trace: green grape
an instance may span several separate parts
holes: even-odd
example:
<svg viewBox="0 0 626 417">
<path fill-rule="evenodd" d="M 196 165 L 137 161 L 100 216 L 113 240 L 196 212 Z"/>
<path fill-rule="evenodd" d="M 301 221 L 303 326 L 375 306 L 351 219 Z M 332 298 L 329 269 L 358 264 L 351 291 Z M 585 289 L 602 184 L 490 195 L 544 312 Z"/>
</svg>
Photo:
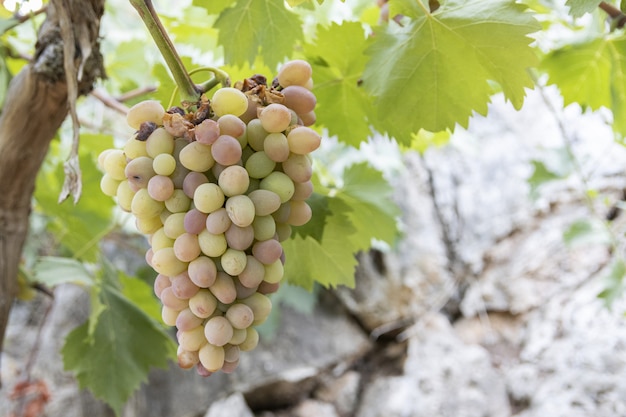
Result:
<svg viewBox="0 0 626 417">
<path fill-rule="evenodd" d="M 181 212 L 179 213 L 173 213 L 169 216 L 167 218 L 163 224 L 164 234 L 171 239 L 176 239 L 181 235 L 186 232 L 184 227 L 184 223 L 185 213 Z"/>
<path fill-rule="evenodd" d="M 277 77 L 279 84 L 283 87 L 287 87 L 293 85 L 305 86 L 312 76 L 312 69 L 310 64 L 303 60 L 292 60 L 280 67 Z"/>
<path fill-rule="evenodd" d="M 148 155 L 152 158 L 156 158 L 159 154 L 172 154 L 175 148 L 175 144 L 174 137 L 168 132 L 164 128 L 160 127 L 153 131 L 145 142 L 146 146 L 146 151 Z"/>
<path fill-rule="evenodd" d="M 215 311 L 217 307 L 217 300 L 213 294 L 207 289 L 200 289 L 194 296 L 190 298 L 188 302 L 189 308 L 195 316 L 203 319 L 211 316 Z"/>
<path fill-rule="evenodd" d="M 259 119 L 264 130 L 270 133 L 277 133 L 282 132 L 288 128 L 291 123 L 291 112 L 286 106 L 277 103 L 273 103 L 260 110 Z"/>
<path fill-rule="evenodd" d="M 279 283 L 282 279 L 284 275 L 284 267 L 280 259 L 278 259 L 272 263 L 265 265 L 265 276 L 264 281 L 265 281 L 271 284 L 274 283 Z"/>
<path fill-rule="evenodd" d="M 245 168 L 251 178 L 261 179 L 269 175 L 276 168 L 276 163 L 270 159 L 264 151 L 258 151 L 251 155 L 247 160 L 245 164 Z"/>
<path fill-rule="evenodd" d="M 100 182 L 100 187 L 103 193 L 108 196 L 113 197 L 117 196 L 117 191 L 119 186 L 121 182 L 120 180 L 116 180 L 108 174 L 104 174 Z"/>
<path fill-rule="evenodd" d="M 139 157 L 132 160 L 125 166 L 125 179 L 127 179 L 132 190 L 137 191 L 142 188 L 146 188 L 149 181 L 155 174 L 153 167 L 153 160 L 149 157 Z"/>
<path fill-rule="evenodd" d="M 245 227 L 251 225 L 255 215 L 255 210 L 254 205 L 251 199 L 244 195 L 237 195 L 227 199 L 226 201 L 225 208 L 232 222 L 239 227 Z"/>
<path fill-rule="evenodd" d="M 218 118 L 226 114 L 231 114 L 235 116 L 240 116 L 248 109 L 248 100 L 245 94 L 235 88 L 229 87 L 225 87 L 217 90 L 214 94 L 211 101 L 212 108 Z"/>
<path fill-rule="evenodd" d="M 229 321 L 223 316 L 216 316 L 211 318 L 205 323 L 203 331 L 204 331 L 204 336 L 209 343 L 216 346 L 225 346 L 232 338 L 234 333 L 233 331 L 233 327 Z"/>
<path fill-rule="evenodd" d="M 284 203 L 290 200 L 293 195 L 295 191 L 293 182 L 286 174 L 281 172 L 275 171 L 268 175 L 268 176 L 261 180 L 260 184 L 260 188 L 271 191 L 275 193 L 280 197 L 281 203 Z"/>
<path fill-rule="evenodd" d="M 169 326 L 174 326 L 176 322 L 176 319 L 179 313 L 179 311 L 175 310 L 164 305 L 163 304 L 162 309 L 161 316 L 164 323 Z"/>
<path fill-rule="evenodd" d="M 291 130 L 287 136 L 288 141 L 291 152 L 304 155 L 314 151 L 320 146 L 321 138 L 317 132 L 308 127 L 301 126 Z"/>
<path fill-rule="evenodd" d="M 258 119 L 252 119 L 247 125 L 247 138 L 248 144 L 253 150 L 258 151 L 262 151 L 264 146 L 264 141 L 266 137 L 269 133 L 264 129 L 260 120 Z"/>
<path fill-rule="evenodd" d="M 232 303 L 236 298 L 236 290 L 233 279 L 226 273 L 218 270 L 215 283 L 209 287 L 209 289 L 217 299 L 220 303 L 228 304 Z"/>
<path fill-rule="evenodd" d="M 203 326 L 199 325 L 193 329 L 186 331 L 181 331 L 178 335 L 177 339 L 179 344 L 181 348 L 187 351 L 195 351 L 199 350 L 202 345 L 206 343 L 205 335 Z"/>
<path fill-rule="evenodd" d="M 203 254 L 210 257 L 218 257 L 222 255 L 227 249 L 227 243 L 224 234 L 213 234 L 207 231 L 208 230 L 203 230 L 198 236 L 199 245 Z"/>
<path fill-rule="evenodd" d="M 194 284 L 202 288 L 207 288 L 214 284 L 217 274 L 217 269 L 215 263 L 211 258 L 204 256 L 199 256 L 188 264 L 188 271 L 189 277 Z"/>
<path fill-rule="evenodd" d="M 226 273 L 232 276 L 236 276 L 240 274 L 244 269 L 246 265 L 247 258 L 245 252 L 236 249 L 228 248 L 222 255 L 220 259 L 221 266 Z"/>
<path fill-rule="evenodd" d="M 285 223 L 277 223 L 276 225 L 276 229 L 279 242 L 282 242 L 290 238 L 292 233 L 292 229 L 290 225 Z"/>
<path fill-rule="evenodd" d="M 246 330 L 246 339 L 239 345 L 240 351 L 250 351 L 254 349 L 258 345 L 259 339 L 259 335 L 257 331 L 252 327 L 248 327 Z"/>
<path fill-rule="evenodd" d="M 222 190 L 225 196 L 229 197 L 242 194 L 246 192 L 250 184 L 250 180 L 246 169 L 238 165 L 233 165 L 225 168 L 218 176 L 218 184 Z"/>
<path fill-rule="evenodd" d="M 124 148 L 124 153 L 128 159 L 134 159 L 141 156 L 149 156 L 147 152 L 146 146 L 146 142 L 138 140 L 133 136 L 125 143 Z"/>
<path fill-rule="evenodd" d="M 222 367 L 224 363 L 224 351 L 223 347 L 217 346 L 208 343 L 199 348 L 199 358 L 200 362 L 205 369 L 209 372 L 214 372 L 219 371 Z"/>
<path fill-rule="evenodd" d="M 266 320 L 270 313 L 272 308 L 272 303 L 270 299 L 266 296 L 257 292 L 251 296 L 245 299 L 241 300 L 241 302 L 251 308 L 253 312 L 254 316 L 253 326 L 256 326 L 262 323 Z"/>
<path fill-rule="evenodd" d="M 188 211 L 190 207 L 191 203 L 191 199 L 185 195 L 184 191 L 180 189 L 175 189 L 172 194 L 165 202 L 165 206 L 169 212 L 174 213 L 180 213 Z"/>
<path fill-rule="evenodd" d="M 150 217 L 136 218 L 135 224 L 137 229 L 140 233 L 147 234 L 151 234 L 163 226 L 159 216 L 153 216 L 155 217 Z"/>
<path fill-rule="evenodd" d="M 156 155 L 153 160 L 153 169 L 156 174 L 169 176 L 175 171 L 176 165 L 176 159 L 172 155 L 165 153 L 161 153 L 163 154 Z"/>
<path fill-rule="evenodd" d="M 103 168 L 106 174 L 107 174 L 112 178 L 118 181 L 126 180 L 125 169 L 127 164 L 127 160 L 124 152 L 120 150 L 114 149 L 107 153 L 103 161 Z"/>
<path fill-rule="evenodd" d="M 246 329 L 240 329 L 234 328 L 233 331 L 233 336 L 229 342 L 230 345 L 238 345 L 244 342 L 247 336 L 247 332 Z"/>
<path fill-rule="evenodd" d="M 271 133 L 265 138 L 264 145 L 264 151 L 268 157 L 272 160 L 276 162 L 283 162 L 287 160 L 290 154 L 289 144 L 286 136 L 282 133 Z"/>
<path fill-rule="evenodd" d="M 210 169 L 214 165 L 215 161 L 212 155 L 212 145 L 208 145 L 195 141 L 185 146 L 180 152 L 179 157 L 180 162 L 183 166 L 191 171 L 200 172 L 204 172 Z"/>
<path fill-rule="evenodd" d="M 243 271 L 239 274 L 238 278 L 242 285 L 249 288 L 256 288 L 264 279 L 265 272 L 265 268 L 263 264 L 254 257 L 250 255 L 247 255 L 247 260 L 246 265 Z"/>
<path fill-rule="evenodd" d="M 265 216 L 255 216 L 252 225 L 254 232 L 254 236 L 255 240 L 260 241 L 264 241 L 270 239 L 275 235 L 276 231 L 276 224 L 274 219 L 270 214 Z"/>
<path fill-rule="evenodd" d="M 188 233 L 184 233 L 177 237 L 174 243 L 173 247 L 176 257 L 180 260 L 184 262 L 191 262 L 199 256 L 201 252 L 200 246 L 198 242 L 198 235 Z"/>
<path fill-rule="evenodd" d="M 106 172 L 104 168 L 104 161 L 109 154 L 114 151 L 116 150 L 114 149 L 105 149 L 98 155 L 97 162 L 97 168 L 103 172 Z"/>
<path fill-rule="evenodd" d="M 161 227 L 152 234 L 150 238 L 150 244 L 153 250 L 156 251 L 163 248 L 168 247 L 172 248 L 175 240 L 168 237 L 165 233 L 164 227 Z"/>
<path fill-rule="evenodd" d="M 224 193 L 218 185 L 213 183 L 206 183 L 198 186 L 195 191 L 193 197 L 195 208 L 204 213 L 208 214 L 222 207 L 225 199 Z"/>
<path fill-rule="evenodd" d="M 254 314 L 252 310 L 248 305 L 241 303 L 235 303 L 229 307 L 225 314 L 225 318 L 229 321 L 233 328 L 242 329 L 248 328 L 253 323 L 254 319 Z"/>
<path fill-rule="evenodd" d="M 154 252 L 151 265 L 156 272 L 168 276 L 175 276 L 181 273 L 187 269 L 187 263 L 181 261 L 176 258 L 173 248 L 166 247 Z"/>
<path fill-rule="evenodd" d="M 240 359 L 240 351 L 239 347 L 231 344 L 229 344 L 224 346 L 225 354 L 225 362 L 234 362 Z"/>
<path fill-rule="evenodd" d="M 131 205 L 131 211 L 136 217 L 141 218 L 149 218 L 159 216 L 164 207 L 164 204 L 151 198 L 146 188 L 142 188 L 137 191 L 132 200 Z"/>
<path fill-rule="evenodd" d="M 283 172 L 291 178 L 295 183 L 299 183 L 309 181 L 312 177 L 312 165 L 310 160 L 307 155 L 303 155 L 292 153 L 287 160 L 282 163 Z"/>
<path fill-rule="evenodd" d="M 152 122 L 162 126 L 162 122 L 165 112 L 165 110 L 159 102 L 154 100 L 146 100 L 136 104 L 130 108 L 127 114 L 127 122 L 130 127 L 134 129 L 139 129 L 140 125 L 145 122 Z"/>
<path fill-rule="evenodd" d="M 278 210 L 281 205 L 281 200 L 279 195 L 272 191 L 261 189 L 252 191 L 247 195 L 252 201 L 254 205 L 256 215 L 263 216 L 271 214 Z"/>
</svg>

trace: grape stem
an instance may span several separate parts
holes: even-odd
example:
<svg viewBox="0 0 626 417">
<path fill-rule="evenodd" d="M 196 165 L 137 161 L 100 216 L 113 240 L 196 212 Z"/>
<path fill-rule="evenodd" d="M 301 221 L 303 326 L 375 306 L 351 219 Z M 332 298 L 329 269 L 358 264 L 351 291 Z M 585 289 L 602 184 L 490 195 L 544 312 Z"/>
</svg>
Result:
<svg viewBox="0 0 626 417">
<path fill-rule="evenodd" d="M 159 50 L 172 74 L 179 89 L 181 102 L 187 102 L 194 103 L 198 101 L 201 91 L 199 87 L 195 85 L 185 68 L 155 10 L 151 0 L 129 0 L 142 19 Z"/>
</svg>

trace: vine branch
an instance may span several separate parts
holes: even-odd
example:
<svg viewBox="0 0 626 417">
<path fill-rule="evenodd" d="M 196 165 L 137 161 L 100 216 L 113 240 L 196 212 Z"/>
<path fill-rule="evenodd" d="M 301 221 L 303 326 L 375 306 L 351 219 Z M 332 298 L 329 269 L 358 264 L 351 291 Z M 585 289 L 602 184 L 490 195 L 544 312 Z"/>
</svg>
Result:
<svg viewBox="0 0 626 417">
<path fill-rule="evenodd" d="M 195 103 L 198 99 L 201 92 L 191 79 L 173 45 L 155 10 L 151 0 L 130 0 L 130 2 L 137 11 L 140 16 L 166 62 L 167 65 L 170 70 L 179 89 L 181 101 Z"/>
<path fill-rule="evenodd" d="M 615 22 L 615 28 L 623 28 L 626 24 L 626 15 L 621 10 L 610 4 L 603 1 L 597 6 L 601 9 L 607 13 L 611 19 L 611 20 Z"/>
</svg>

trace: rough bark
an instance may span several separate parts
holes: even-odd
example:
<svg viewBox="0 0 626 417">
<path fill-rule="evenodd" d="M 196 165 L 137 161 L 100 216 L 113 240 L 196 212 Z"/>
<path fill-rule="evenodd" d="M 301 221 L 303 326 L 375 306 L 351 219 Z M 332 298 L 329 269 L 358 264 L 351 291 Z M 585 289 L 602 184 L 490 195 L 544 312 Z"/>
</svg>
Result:
<svg viewBox="0 0 626 417">
<path fill-rule="evenodd" d="M 60 28 L 64 18 L 69 18 L 75 39 L 77 67 L 84 62 L 82 77 L 79 81 L 79 94 L 85 94 L 90 91 L 95 80 L 104 75 L 101 56 L 98 51 L 98 36 L 100 19 L 104 10 L 104 0 L 52 0 L 47 13 L 47 17 L 40 30 L 34 58 L 11 82 L 4 108 L 0 117 L 0 348 L 3 341 L 9 314 L 17 289 L 17 277 L 23 244 L 26 238 L 36 177 L 52 139 L 68 113 L 68 90 L 63 61 L 63 41 Z"/>
</svg>

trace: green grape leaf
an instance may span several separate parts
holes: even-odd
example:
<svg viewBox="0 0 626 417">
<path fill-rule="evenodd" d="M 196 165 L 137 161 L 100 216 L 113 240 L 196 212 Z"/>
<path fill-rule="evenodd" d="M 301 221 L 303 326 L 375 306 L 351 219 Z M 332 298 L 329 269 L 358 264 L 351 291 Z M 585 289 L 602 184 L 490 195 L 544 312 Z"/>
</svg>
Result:
<svg viewBox="0 0 626 417">
<path fill-rule="evenodd" d="M 99 186 L 102 174 L 97 168 L 91 155 L 83 151 L 80 156 L 80 164 L 82 172 L 83 190 L 83 196 L 75 206 L 69 199 L 59 205 L 58 198 L 64 179 L 63 165 L 61 161 L 50 167 L 46 167 L 39 172 L 35 193 L 36 207 L 42 213 L 49 218 L 48 227 L 59 240 L 62 245 L 72 253 L 73 257 L 83 260 L 93 262 L 97 260 L 99 252 L 98 244 L 102 236 L 111 226 L 111 214 L 115 203 L 113 199 L 103 194 Z"/>
<path fill-rule="evenodd" d="M 81 388 L 88 387 L 96 397 L 101 399 L 111 406 L 117 415 L 121 414 L 122 406 L 141 383 L 146 381 L 148 372 L 151 367 L 166 368 L 168 359 L 175 356 L 176 349 L 173 341 L 163 330 L 161 326 L 150 318 L 112 286 L 103 285 L 99 293 L 99 299 L 106 308 L 97 315 L 97 322 L 93 327 L 93 333 L 89 334 L 89 322 L 79 326 L 68 335 L 62 350 L 64 369 L 75 373 Z"/>
<path fill-rule="evenodd" d="M 574 17 L 580 17 L 587 13 L 592 12 L 597 9 L 598 6 L 601 2 L 601 0 L 567 0 L 566 4 L 570 9 L 569 13 Z"/>
<path fill-rule="evenodd" d="M 248 62 L 252 64 L 260 51 L 264 62 L 272 68 L 292 52 L 295 43 L 303 38 L 302 23 L 297 15 L 286 9 L 283 0 L 237 0 L 236 4 L 222 12 L 215 23 L 214 27 L 219 30 L 218 43 L 224 47 L 225 61 L 238 65 Z"/>
<path fill-rule="evenodd" d="M 335 196 L 344 202 L 352 210 L 346 215 L 358 231 L 367 231 L 369 237 L 361 233 L 357 235 L 362 245 L 362 249 L 368 248 L 372 237 L 373 238 L 392 244 L 398 235 L 397 218 L 400 214 L 400 210 L 392 199 L 392 190 L 388 182 L 383 178 L 382 174 L 365 163 L 351 165 L 344 173 L 343 178 L 344 184 L 339 193 Z"/>
<path fill-rule="evenodd" d="M 581 219 L 571 224 L 569 228 L 563 233 L 563 238 L 566 245 L 570 247 L 576 247 L 601 244 L 611 244 L 611 237 L 606 225 L 597 219 Z"/>
<path fill-rule="evenodd" d="M 354 270 L 357 264 L 355 255 L 360 251 L 369 249 L 374 238 L 392 244 L 398 235 L 396 219 L 400 211 L 391 199 L 392 189 L 379 172 L 364 163 L 352 165 L 343 174 L 343 186 L 329 189 L 322 187 L 318 191 L 327 195 L 317 194 L 311 202 L 315 211 L 309 225 L 295 228 L 291 239 L 283 242 L 286 257 L 285 272 L 288 282 L 312 290 L 315 281 L 326 287 L 339 285 L 354 286 Z"/>
<path fill-rule="evenodd" d="M 226 8 L 231 6 L 234 2 L 234 0 L 209 0 L 211 1 L 203 0 L 193 0 L 192 4 L 197 7 L 204 8 L 208 14 L 218 14 L 222 12 Z"/>
<path fill-rule="evenodd" d="M 123 294 L 127 299 L 144 312 L 144 313 L 157 322 L 162 323 L 162 318 L 160 304 L 156 298 L 152 287 L 142 280 L 138 278 L 129 276 L 121 271 L 119 271 L 119 278 Z"/>
<path fill-rule="evenodd" d="M 410 149 L 415 150 L 422 154 L 428 149 L 432 147 L 440 147 L 445 145 L 450 142 L 451 134 L 449 130 L 437 132 L 432 132 L 421 129 L 417 133 L 412 134 L 412 140 L 410 145 Z"/>
<path fill-rule="evenodd" d="M 526 6 L 507 0 L 451 0 L 444 3 L 432 14 L 422 1 L 404 0 L 392 0 L 392 5 L 401 6 L 413 17 L 402 26 L 391 23 L 385 27 L 376 29 L 376 35 L 366 52 L 371 57 L 363 73 L 364 87 L 374 96 L 378 114 L 376 127 L 393 135 L 402 143 L 409 144 L 412 134 L 422 128 L 432 131 L 439 131 L 454 127 L 455 123 L 466 126 L 473 111 L 485 115 L 490 95 L 495 91 L 489 82 L 497 83 L 508 100 L 517 108 L 521 107 L 525 94 L 524 88 L 534 85 L 526 69 L 538 62 L 528 35 L 541 27 L 526 10 Z"/>
<path fill-rule="evenodd" d="M 70 283 L 89 287 L 94 284 L 94 280 L 92 274 L 86 269 L 84 264 L 76 259 L 70 258 L 50 256 L 42 256 L 37 261 L 34 267 L 33 279 L 47 286 L 52 287 L 66 283 Z"/>
<path fill-rule="evenodd" d="M 611 36 L 588 40 L 584 42 L 568 45 L 553 51 L 542 61 L 541 68 L 549 75 L 549 83 L 558 85 L 564 100 L 564 104 L 578 103 L 585 108 L 596 110 L 603 106 L 613 111 L 614 129 L 622 135 L 626 135 L 626 79 L 624 75 L 626 68 L 626 35 L 621 34 L 617 37 Z"/>
<path fill-rule="evenodd" d="M 604 282 L 605 289 L 597 296 L 602 299 L 609 308 L 614 301 L 622 297 L 624 293 L 624 278 L 626 275 L 626 262 L 621 258 L 617 258 L 612 263 L 610 270 L 604 279 L 605 283 Z"/>
<path fill-rule="evenodd" d="M 340 25 L 333 23 L 328 28 L 318 27 L 316 43 L 306 45 L 305 53 L 312 64 L 313 71 L 314 87 L 313 92 L 317 95 L 318 103 L 315 111 L 317 116 L 318 125 L 326 127 L 330 135 L 336 135 L 343 142 L 355 146 L 366 140 L 370 132 L 368 117 L 373 111 L 371 98 L 360 85 L 362 75 L 367 59 L 363 53 L 366 43 L 365 31 L 359 22 L 344 22 Z M 341 42 L 336 41 L 341 38 Z"/>
</svg>

